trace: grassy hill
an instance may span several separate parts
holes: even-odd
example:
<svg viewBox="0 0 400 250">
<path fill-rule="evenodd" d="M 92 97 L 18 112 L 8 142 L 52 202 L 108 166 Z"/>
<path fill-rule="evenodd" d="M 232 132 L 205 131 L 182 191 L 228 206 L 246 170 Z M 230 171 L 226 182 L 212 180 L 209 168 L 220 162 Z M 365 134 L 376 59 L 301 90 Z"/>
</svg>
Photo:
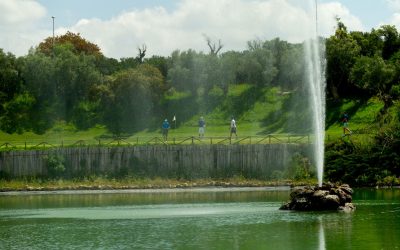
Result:
<svg viewBox="0 0 400 250">
<path fill-rule="evenodd" d="M 193 136 L 197 137 L 198 129 L 197 124 L 200 116 L 204 116 L 206 123 L 206 137 L 229 137 L 229 124 L 232 116 L 237 120 L 238 137 L 255 136 L 264 136 L 268 134 L 307 134 L 311 133 L 310 121 L 310 111 L 307 104 L 307 98 L 296 92 L 283 92 L 278 88 L 257 88 L 252 84 L 231 85 L 226 95 L 220 90 L 211 90 L 208 94 L 200 93 L 196 99 L 192 98 L 190 94 L 184 93 L 174 93 L 163 101 L 170 111 L 162 117 L 154 117 L 160 125 L 132 134 L 125 135 L 125 140 L 133 142 L 137 140 L 145 141 L 155 137 L 161 137 L 160 129 L 162 121 L 166 118 L 171 122 L 170 138 L 181 138 Z M 350 116 L 350 127 L 355 133 L 354 138 L 371 134 L 379 129 L 379 124 L 376 119 L 383 105 L 376 97 L 369 100 L 343 100 L 342 102 L 328 103 L 326 115 L 326 125 L 327 139 L 334 140 L 341 138 L 342 132 L 340 121 L 341 114 L 346 111 Z M 70 145 L 81 140 L 94 144 L 100 141 L 112 141 L 113 135 L 109 134 L 104 126 L 99 126 L 83 131 L 77 131 L 73 126 L 61 122 L 41 136 L 29 132 L 21 134 L 6 134 L 0 131 L 0 146 L 7 142 L 17 145 L 34 145 L 44 142 L 52 144 L 61 144 Z M 171 120 L 175 114 L 177 121 L 176 126 Z"/>
</svg>

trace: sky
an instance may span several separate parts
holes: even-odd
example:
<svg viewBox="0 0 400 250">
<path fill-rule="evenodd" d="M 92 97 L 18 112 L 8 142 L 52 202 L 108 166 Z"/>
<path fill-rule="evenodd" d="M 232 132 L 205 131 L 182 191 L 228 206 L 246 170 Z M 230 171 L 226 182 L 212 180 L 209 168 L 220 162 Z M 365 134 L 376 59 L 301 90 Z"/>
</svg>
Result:
<svg viewBox="0 0 400 250">
<path fill-rule="evenodd" d="M 400 30 L 400 0 L 0 0 L 0 48 L 17 56 L 25 55 L 47 37 L 53 34 L 53 15 L 55 36 L 71 31 L 98 45 L 105 56 L 114 58 L 135 57 L 138 52 L 137 48 L 145 44 L 147 48 L 147 56 L 156 55 L 169 56 L 176 49 L 185 50 L 208 51 L 206 36 L 217 45 L 219 40 L 223 45 L 222 52 L 232 50 L 240 51 L 246 49 L 247 42 L 253 40 L 269 40 L 277 37 L 293 43 L 301 42 L 317 34 L 321 36 L 328 37 L 334 33 L 337 16 L 350 30 L 367 31 L 385 24 L 394 25 Z"/>
</svg>

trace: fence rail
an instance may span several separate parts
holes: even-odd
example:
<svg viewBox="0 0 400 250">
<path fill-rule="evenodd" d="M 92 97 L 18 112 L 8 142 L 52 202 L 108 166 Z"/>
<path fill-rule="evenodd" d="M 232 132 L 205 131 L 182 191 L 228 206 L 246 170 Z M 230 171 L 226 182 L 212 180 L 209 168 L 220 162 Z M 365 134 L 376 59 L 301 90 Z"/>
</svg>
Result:
<svg viewBox="0 0 400 250">
<path fill-rule="evenodd" d="M 216 136 L 212 137 L 203 137 L 201 138 L 193 136 L 183 137 L 171 137 L 166 140 L 162 137 L 122 137 L 81 140 L 65 140 L 58 138 L 52 138 L 24 141 L 19 140 L 13 141 L 2 141 L 0 138 L 0 150 L 14 150 L 45 149 L 61 147 L 103 146 L 107 147 L 112 146 L 128 146 L 151 145 L 193 145 L 220 144 L 225 145 L 236 144 L 308 144 L 312 143 L 314 139 L 314 135 L 288 134 L 269 134 L 267 135 L 259 136 L 227 137 L 220 137 Z M 328 141 L 336 140 L 343 137 L 339 136 L 326 135 L 325 139 Z M 352 138 L 349 136 L 345 138 Z"/>
<path fill-rule="evenodd" d="M 201 138 L 193 136 L 185 137 L 172 137 L 165 140 L 161 137 L 131 137 L 127 138 L 123 137 L 119 137 L 102 139 L 78 140 L 64 140 L 57 138 L 23 141 L 0 141 L 0 149 L 38 149 L 58 147 L 90 146 L 124 146 L 147 145 L 189 145 L 198 144 L 196 145 L 207 144 L 261 144 L 284 143 L 311 143 L 311 135 L 274 135 L 259 136 L 232 137 L 203 137 Z"/>
</svg>

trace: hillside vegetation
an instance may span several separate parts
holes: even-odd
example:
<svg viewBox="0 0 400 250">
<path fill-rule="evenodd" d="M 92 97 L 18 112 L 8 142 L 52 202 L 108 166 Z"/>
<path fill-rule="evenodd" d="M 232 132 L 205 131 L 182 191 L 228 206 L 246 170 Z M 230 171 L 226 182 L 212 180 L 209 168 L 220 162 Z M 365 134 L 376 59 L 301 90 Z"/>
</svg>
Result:
<svg viewBox="0 0 400 250">
<path fill-rule="evenodd" d="M 96 143 L 117 138 L 132 141 L 160 136 L 160 127 L 165 118 L 171 122 L 170 138 L 197 136 L 197 122 L 202 115 L 206 121 L 206 137 L 227 137 L 230 117 L 237 119 L 239 137 L 250 136 L 309 134 L 312 128 L 304 54 L 304 43 L 293 44 L 276 38 L 268 41 L 257 40 L 249 41 L 246 50 L 237 51 L 212 50 L 208 53 L 176 50 L 166 57 L 158 56 L 146 57 L 146 46 L 139 48 L 138 56 L 117 59 L 105 57 L 98 46 L 71 32 L 55 38 L 48 37 L 24 56 L 17 57 L 0 49 L 0 143 L 2 151 L 8 144 L 3 143 L 36 145 L 45 142 L 52 144 Z M 320 63 L 325 66 L 327 88 L 326 139 L 326 179 L 334 181 L 345 181 L 357 185 L 392 185 L 398 183 L 400 174 L 399 138 L 400 124 L 400 35 L 394 26 L 385 25 L 369 32 L 348 31 L 345 25 L 338 19 L 336 33 L 328 38 L 320 38 L 321 48 L 325 46 L 326 60 Z M 351 135 L 342 136 L 341 119 L 345 112 L 350 116 Z M 218 45 L 211 41 L 207 41 L 209 45 Z"/>
</svg>

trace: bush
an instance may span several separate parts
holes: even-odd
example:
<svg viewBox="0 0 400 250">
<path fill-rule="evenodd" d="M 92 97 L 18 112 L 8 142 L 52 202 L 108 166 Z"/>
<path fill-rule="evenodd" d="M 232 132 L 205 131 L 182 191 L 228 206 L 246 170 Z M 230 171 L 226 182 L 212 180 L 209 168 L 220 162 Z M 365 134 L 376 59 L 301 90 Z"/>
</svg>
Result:
<svg viewBox="0 0 400 250">
<path fill-rule="evenodd" d="M 292 158 L 288 168 L 286 170 L 286 176 L 291 179 L 300 180 L 302 180 L 310 178 L 315 176 L 315 171 L 314 171 L 310 161 L 307 157 L 299 153 L 296 153 Z"/>
<path fill-rule="evenodd" d="M 65 171 L 64 161 L 65 163 L 65 161 L 63 156 L 55 154 L 50 154 L 44 159 L 46 160 L 46 164 L 49 177 L 62 177 Z"/>
<path fill-rule="evenodd" d="M 400 178 L 398 178 L 394 175 L 390 175 L 392 176 L 387 176 L 383 178 L 384 179 L 378 181 L 377 184 L 379 186 L 388 186 L 392 187 L 393 186 L 400 185 Z"/>
</svg>

